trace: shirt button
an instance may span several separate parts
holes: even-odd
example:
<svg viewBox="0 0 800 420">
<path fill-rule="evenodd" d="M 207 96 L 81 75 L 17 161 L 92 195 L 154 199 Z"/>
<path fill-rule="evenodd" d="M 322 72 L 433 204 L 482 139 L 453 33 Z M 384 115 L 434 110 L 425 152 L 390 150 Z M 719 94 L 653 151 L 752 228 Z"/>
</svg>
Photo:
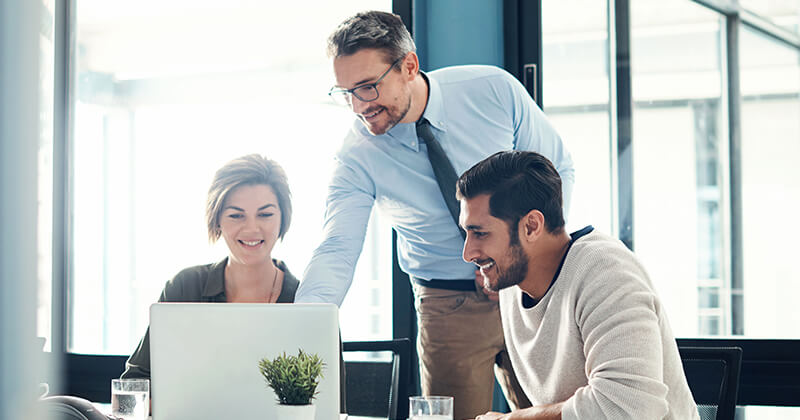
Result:
<svg viewBox="0 0 800 420">
<path fill-rule="evenodd" d="M 416 146 L 416 142 L 411 142 L 411 146 L 414 147 Z"/>
</svg>

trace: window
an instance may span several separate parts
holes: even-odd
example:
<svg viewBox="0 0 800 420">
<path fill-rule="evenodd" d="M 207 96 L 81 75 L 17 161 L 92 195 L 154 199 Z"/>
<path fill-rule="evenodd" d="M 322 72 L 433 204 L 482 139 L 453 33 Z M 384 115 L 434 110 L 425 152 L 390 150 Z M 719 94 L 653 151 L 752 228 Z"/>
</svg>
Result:
<svg viewBox="0 0 800 420">
<path fill-rule="evenodd" d="M 279 162 L 287 172 L 293 196 L 293 222 L 285 238 L 273 251 L 274 257 L 284 260 L 294 275 L 300 277 L 321 234 L 327 183 L 335 151 L 354 119 L 350 110 L 333 105 L 326 94 L 334 79 L 325 52 L 326 37 L 342 19 L 366 7 L 390 9 L 392 3 L 361 0 L 305 3 L 179 1 L 167 3 L 150 1 L 131 3 L 87 0 L 77 3 L 77 100 L 75 116 L 72 244 L 74 248 L 70 289 L 68 350 L 77 353 L 130 354 L 147 326 L 149 305 L 156 301 L 165 282 L 185 267 L 218 261 L 228 254 L 223 242 L 209 247 L 204 220 L 205 195 L 215 171 L 228 160 L 249 153 L 261 153 Z M 375 213 L 352 289 L 340 312 L 344 339 L 391 337 L 391 278 L 390 229 Z M 371 302 L 372 290 L 379 290 L 381 305 L 368 307 L 377 320 L 362 316 L 360 306 Z"/>
<path fill-rule="evenodd" d="M 771 0 L 767 1 L 761 0 L 737 0 L 741 7 L 749 11 L 757 14 L 761 18 L 767 19 L 770 22 L 794 33 L 800 33 L 800 9 L 796 0 Z"/>
<path fill-rule="evenodd" d="M 800 316 L 791 299 L 798 293 L 792 241 L 800 232 L 793 220 L 800 207 L 800 176 L 793 158 L 800 150 L 800 53 L 797 46 L 799 14 L 796 1 L 678 1 L 634 0 L 590 5 L 584 2 L 542 1 L 544 108 L 571 149 L 576 165 L 576 183 L 568 228 L 590 223 L 628 240 L 632 231 L 632 247 L 647 268 L 669 314 L 673 331 L 680 338 L 707 337 L 702 343 L 717 342 L 745 347 L 739 402 L 750 405 L 739 411 L 736 418 L 796 418 L 796 407 L 768 407 L 748 404 L 797 405 L 794 389 L 781 393 L 794 385 L 784 371 L 796 364 L 794 347 L 798 344 Z M 620 137 L 631 124 L 631 149 L 615 150 L 618 124 Z M 616 99 L 624 100 L 630 86 L 632 113 Z M 609 78 L 603 66 L 623 68 Z M 617 42 L 630 40 L 630 57 Z M 605 229 L 599 220 L 611 219 L 611 229 Z M 600 84 L 614 95 L 608 102 Z M 604 166 L 613 176 L 603 178 Z M 603 195 L 611 193 L 611 207 Z M 623 69 L 630 62 L 630 75 Z M 610 124 L 603 124 L 609 112 Z"/>
<path fill-rule="evenodd" d="M 610 123 L 614 109 L 609 98 L 609 68 L 615 61 L 608 39 L 608 5 L 544 0 L 542 6 L 544 109 L 566 142 L 575 160 L 576 180 L 568 226 L 571 231 L 589 223 L 616 235 L 618 215 L 632 211 L 634 252 L 643 260 L 669 312 L 673 329 L 679 337 L 743 335 L 756 338 L 798 338 L 799 315 L 790 312 L 794 280 L 799 274 L 792 262 L 790 241 L 799 231 L 790 220 L 800 207 L 800 178 L 792 164 L 800 133 L 800 70 L 797 50 L 743 25 L 738 42 L 741 95 L 741 169 L 737 169 L 730 153 L 727 34 L 725 16 L 693 1 L 669 2 L 631 0 L 629 17 L 632 106 L 632 169 L 618 168 L 615 127 Z M 797 8 L 779 0 L 754 11 L 790 30 L 796 30 Z M 743 243 L 732 243 L 733 205 L 731 188 L 741 188 Z M 733 274 L 732 248 L 743 246 L 744 283 Z M 621 183 L 632 185 L 633 199 L 620 196 L 617 206 L 615 187 L 617 172 Z M 741 185 L 732 185 L 731 167 L 741 173 Z M 743 7 L 755 7 L 753 2 L 743 2 Z"/>
<path fill-rule="evenodd" d="M 544 110 L 569 149 L 576 169 L 576 179 L 567 221 L 568 231 L 572 232 L 590 224 L 604 232 L 614 235 L 612 172 L 616 151 L 610 140 L 610 119 L 607 8 L 602 2 L 586 2 L 579 0 L 547 0 L 542 2 L 542 29 Z"/>
<path fill-rule="evenodd" d="M 633 102 L 633 198 L 634 250 L 647 269 L 668 311 L 673 330 L 678 337 L 689 337 L 731 334 L 730 279 L 726 249 L 728 237 L 727 148 L 727 99 L 722 69 L 725 65 L 723 21 L 721 16 L 692 2 L 664 2 L 641 0 L 631 2 L 631 78 Z"/>
<path fill-rule="evenodd" d="M 796 311 L 793 296 L 800 294 L 800 269 L 794 261 L 796 254 L 793 242 L 800 233 L 800 229 L 795 220 L 800 211 L 800 172 L 797 168 L 796 159 L 800 152 L 800 52 L 744 27 L 740 31 L 740 55 L 742 104 L 741 117 L 742 140 L 741 157 L 742 163 L 743 283 L 733 297 L 743 311 L 738 314 L 742 330 L 735 332 L 749 337 L 800 338 L 800 311 Z"/>
</svg>

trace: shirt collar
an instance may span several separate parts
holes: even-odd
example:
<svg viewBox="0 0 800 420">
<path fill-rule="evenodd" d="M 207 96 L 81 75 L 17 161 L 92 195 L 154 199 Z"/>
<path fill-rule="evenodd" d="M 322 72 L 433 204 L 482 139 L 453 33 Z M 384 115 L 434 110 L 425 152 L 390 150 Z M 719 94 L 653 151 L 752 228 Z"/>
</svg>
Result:
<svg viewBox="0 0 800 420">
<path fill-rule="evenodd" d="M 421 118 L 426 118 L 432 126 L 442 131 L 446 131 L 445 112 L 441 92 L 441 88 L 437 80 L 429 78 L 424 72 L 420 72 L 421 76 L 427 81 L 429 89 L 428 99 L 426 107 Z"/>
</svg>

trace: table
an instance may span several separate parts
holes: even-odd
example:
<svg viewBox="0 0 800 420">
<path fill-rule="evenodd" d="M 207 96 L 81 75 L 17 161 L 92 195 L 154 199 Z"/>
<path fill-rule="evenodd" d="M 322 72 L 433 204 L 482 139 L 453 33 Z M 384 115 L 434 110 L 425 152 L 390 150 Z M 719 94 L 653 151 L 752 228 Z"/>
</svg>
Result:
<svg viewBox="0 0 800 420">
<path fill-rule="evenodd" d="M 339 420 L 385 420 L 384 418 L 376 417 L 352 416 L 342 414 Z M 100 411 L 106 414 L 111 414 L 111 403 L 92 403 L 97 406 Z M 147 420 L 152 420 L 151 415 Z"/>
</svg>

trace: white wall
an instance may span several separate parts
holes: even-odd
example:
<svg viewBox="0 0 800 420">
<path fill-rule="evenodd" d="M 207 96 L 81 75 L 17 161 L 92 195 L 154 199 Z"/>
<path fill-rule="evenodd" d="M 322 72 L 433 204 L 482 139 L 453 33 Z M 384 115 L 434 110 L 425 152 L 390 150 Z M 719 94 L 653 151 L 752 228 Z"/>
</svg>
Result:
<svg viewBox="0 0 800 420">
<path fill-rule="evenodd" d="M 33 358 L 37 353 L 35 341 L 37 223 L 37 160 L 39 112 L 38 102 L 39 48 L 38 40 L 41 5 L 39 1 L 21 0 L 3 0 L 0 5 L 0 102 L 0 419 L 24 419 L 39 418 L 34 411 L 40 365 Z"/>
</svg>

